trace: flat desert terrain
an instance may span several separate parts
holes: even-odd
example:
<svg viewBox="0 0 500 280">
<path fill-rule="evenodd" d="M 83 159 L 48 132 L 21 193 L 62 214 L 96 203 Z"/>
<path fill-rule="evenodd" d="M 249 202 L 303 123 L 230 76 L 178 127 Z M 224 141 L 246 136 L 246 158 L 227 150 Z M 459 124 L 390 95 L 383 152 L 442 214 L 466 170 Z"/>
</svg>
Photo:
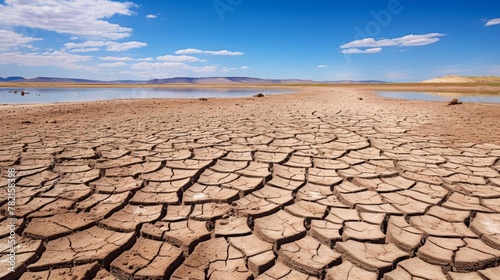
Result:
<svg viewBox="0 0 500 280">
<path fill-rule="evenodd" d="M 381 98 L 370 92 L 380 89 L 454 91 L 498 91 L 498 87 L 479 85 L 425 85 L 302 86 L 299 93 L 232 99 L 148 99 L 38 105 L 0 105 L 0 155 L 1 179 L 0 234 L 2 250 L 0 279 L 252 279 L 267 280 L 288 279 L 395 280 L 418 279 L 500 279 L 500 104 L 467 103 L 451 106 L 444 102 L 411 101 Z M 15 209 L 9 209 L 7 189 L 9 174 L 15 174 Z M 14 274 L 9 271 L 9 242 L 13 238 L 18 244 Z M 16 217 L 14 234 L 10 228 L 12 215 Z"/>
</svg>

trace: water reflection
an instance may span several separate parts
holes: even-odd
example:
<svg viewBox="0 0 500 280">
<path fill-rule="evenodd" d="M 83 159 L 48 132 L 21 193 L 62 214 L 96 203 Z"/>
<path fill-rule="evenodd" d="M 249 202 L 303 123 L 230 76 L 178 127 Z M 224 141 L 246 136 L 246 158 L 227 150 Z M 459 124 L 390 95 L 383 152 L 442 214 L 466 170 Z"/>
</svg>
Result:
<svg viewBox="0 0 500 280">
<path fill-rule="evenodd" d="M 455 98 L 462 102 L 473 102 L 496 103 L 500 103 L 500 94 L 483 94 L 461 93 L 439 92 L 376 92 L 380 96 L 390 98 L 395 98 L 413 100 L 441 101 L 449 101 Z"/>
<path fill-rule="evenodd" d="M 176 88 L 32 88 L 24 90 L 25 94 L 28 90 L 30 94 L 20 95 L 21 89 L 7 88 L 0 88 L 0 103 L 5 104 L 21 104 L 42 103 L 65 102 L 93 101 L 100 100 L 123 99 L 150 98 L 223 98 L 246 97 L 255 95 L 259 93 L 270 94 L 289 93 L 291 90 L 240 89 L 230 89 Z"/>
</svg>

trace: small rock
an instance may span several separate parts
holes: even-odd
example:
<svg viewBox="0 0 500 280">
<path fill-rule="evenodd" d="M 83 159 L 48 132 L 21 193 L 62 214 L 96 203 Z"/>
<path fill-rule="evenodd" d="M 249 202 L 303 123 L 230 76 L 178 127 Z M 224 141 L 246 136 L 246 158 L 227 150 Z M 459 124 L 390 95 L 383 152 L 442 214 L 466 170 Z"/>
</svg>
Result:
<svg viewBox="0 0 500 280">
<path fill-rule="evenodd" d="M 451 100 L 448 105 L 455 105 L 462 104 L 462 102 L 458 101 L 459 100 L 455 98 Z"/>
<path fill-rule="evenodd" d="M 31 124 L 32 122 L 28 120 L 24 120 L 26 121 L 21 121 L 21 124 Z"/>
<path fill-rule="evenodd" d="M 198 100 L 202 101 L 208 101 L 208 99 L 203 97 Z"/>
<path fill-rule="evenodd" d="M 256 97 L 262 97 L 266 96 L 262 93 L 260 93 L 256 95 L 253 96 Z"/>
</svg>

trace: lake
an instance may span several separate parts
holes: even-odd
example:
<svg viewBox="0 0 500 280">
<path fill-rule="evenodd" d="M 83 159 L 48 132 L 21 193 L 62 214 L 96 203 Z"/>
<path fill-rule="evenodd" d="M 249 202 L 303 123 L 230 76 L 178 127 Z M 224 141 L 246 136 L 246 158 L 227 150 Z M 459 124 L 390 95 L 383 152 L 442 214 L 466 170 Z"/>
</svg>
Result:
<svg viewBox="0 0 500 280">
<path fill-rule="evenodd" d="M 247 97 L 255 95 L 259 93 L 268 94 L 278 94 L 293 92 L 290 90 L 249 89 L 240 88 L 236 89 L 188 88 L 25 88 L 24 91 L 30 94 L 20 95 L 21 89 L 17 88 L 0 88 L 0 104 L 26 104 L 43 103 L 66 102 L 94 101 L 101 100 L 124 99 L 147 98 L 226 98 Z"/>
<path fill-rule="evenodd" d="M 456 98 L 460 101 L 465 102 L 473 102 L 496 103 L 500 103 L 500 94 L 493 94 L 461 93 L 439 92 L 376 92 L 380 96 L 390 98 L 395 98 L 413 100 L 441 101 L 450 101 L 454 98 Z"/>
</svg>

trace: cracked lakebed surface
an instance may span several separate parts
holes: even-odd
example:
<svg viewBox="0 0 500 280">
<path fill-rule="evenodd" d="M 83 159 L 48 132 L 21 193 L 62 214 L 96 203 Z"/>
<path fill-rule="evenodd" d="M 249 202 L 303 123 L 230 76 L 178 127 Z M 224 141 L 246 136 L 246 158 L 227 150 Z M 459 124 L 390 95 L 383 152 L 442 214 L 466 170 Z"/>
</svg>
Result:
<svg viewBox="0 0 500 280">
<path fill-rule="evenodd" d="M 0 106 L 2 133 L 0 137 L 1 196 L 0 201 L 0 279 L 402 279 L 500 279 L 500 106 L 476 104 L 449 106 L 442 102 L 388 100 L 359 90 L 333 88 L 307 88 L 300 93 L 258 98 L 191 100 L 131 100 L 43 105 Z M 16 168 L 16 239 L 18 243 L 16 273 L 7 271 L 8 243 L 7 168 Z"/>
</svg>

